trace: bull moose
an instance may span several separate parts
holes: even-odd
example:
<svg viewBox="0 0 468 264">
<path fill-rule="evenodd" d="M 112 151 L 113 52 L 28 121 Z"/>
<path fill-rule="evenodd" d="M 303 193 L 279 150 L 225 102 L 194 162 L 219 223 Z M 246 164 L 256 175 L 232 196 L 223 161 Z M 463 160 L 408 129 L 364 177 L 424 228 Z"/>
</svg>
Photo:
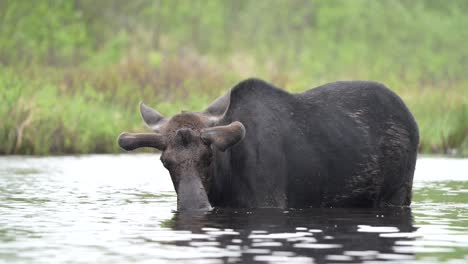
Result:
<svg viewBox="0 0 468 264">
<path fill-rule="evenodd" d="M 217 99 L 202 112 L 183 112 L 168 118 L 140 102 L 141 117 L 153 132 L 149 133 L 121 133 L 117 142 L 125 151 L 143 147 L 151 147 L 162 151 L 161 162 L 169 170 L 177 196 L 177 210 L 209 210 L 213 207 L 254 208 L 273 207 L 282 208 L 329 207 L 372 207 L 403 206 L 411 204 L 411 192 L 419 139 L 418 127 L 412 115 L 401 99 L 393 92 L 382 84 L 368 81 L 343 81 L 326 84 L 297 94 L 290 93 L 259 79 L 247 79 L 234 86 L 230 91 Z"/>
</svg>

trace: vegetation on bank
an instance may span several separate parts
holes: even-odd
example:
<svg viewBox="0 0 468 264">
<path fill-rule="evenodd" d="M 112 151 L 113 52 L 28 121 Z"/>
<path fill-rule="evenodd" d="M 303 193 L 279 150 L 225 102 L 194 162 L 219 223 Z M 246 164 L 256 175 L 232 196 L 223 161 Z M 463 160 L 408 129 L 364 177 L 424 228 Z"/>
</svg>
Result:
<svg viewBox="0 0 468 264">
<path fill-rule="evenodd" d="M 468 156 L 468 51 L 465 46 L 468 39 L 468 1 L 441 2 L 428 0 L 379 2 L 371 1 L 302 1 L 152 1 L 148 0 L 99 2 L 85 0 L 63 1 L 24 1 L 0 0 L 0 154 L 119 153 L 116 138 L 121 131 L 141 131 L 145 129 L 138 112 L 138 103 L 141 99 L 168 116 L 184 110 L 202 110 L 208 103 L 244 78 L 256 76 L 295 93 L 331 81 L 347 79 L 375 80 L 384 83 L 400 95 L 416 117 L 420 128 L 422 153 L 448 153 Z"/>
</svg>

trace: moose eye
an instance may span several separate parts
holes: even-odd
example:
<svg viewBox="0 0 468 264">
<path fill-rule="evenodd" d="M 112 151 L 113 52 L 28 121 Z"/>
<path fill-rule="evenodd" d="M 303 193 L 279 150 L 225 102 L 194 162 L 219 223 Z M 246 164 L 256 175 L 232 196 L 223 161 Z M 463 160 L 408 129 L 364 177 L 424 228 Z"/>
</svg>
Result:
<svg viewBox="0 0 468 264">
<path fill-rule="evenodd" d="M 169 169 L 169 167 L 171 167 L 173 163 L 174 162 L 166 158 L 162 158 L 160 159 L 162 163 L 165 168 Z"/>
</svg>

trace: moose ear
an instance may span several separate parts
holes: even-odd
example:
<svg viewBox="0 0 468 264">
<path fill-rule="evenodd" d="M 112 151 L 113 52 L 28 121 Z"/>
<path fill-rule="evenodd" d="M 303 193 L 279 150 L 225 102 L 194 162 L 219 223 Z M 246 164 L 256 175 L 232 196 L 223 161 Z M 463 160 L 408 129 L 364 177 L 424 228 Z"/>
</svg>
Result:
<svg viewBox="0 0 468 264">
<path fill-rule="evenodd" d="M 149 128 L 157 132 L 161 129 L 160 128 L 167 120 L 164 116 L 154 109 L 146 105 L 142 102 L 140 102 L 140 111 L 142 118 Z"/>
<path fill-rule="evenodd" d="M 223 152 L 234 145 L 239 142 L 244 138 L 246 131 L 244 125 L 240 122 L 236 121 L 226 126 L 217 126 L 204 129 L 201 132 L 201 137 L 203 141 L 207 144 L 211 144 Z"/>
<path fill-rule="evenodd" d="M 118 139 L 118 143 L 120 147 L 128 151 L 143 147 L 150 147 L 155 148 L 160 150 L 164 150 L 166 148 L 164 139 L 161 135 L 153 133 L 130 133 L 124 132 L 119 135 Z"/>
</svg>

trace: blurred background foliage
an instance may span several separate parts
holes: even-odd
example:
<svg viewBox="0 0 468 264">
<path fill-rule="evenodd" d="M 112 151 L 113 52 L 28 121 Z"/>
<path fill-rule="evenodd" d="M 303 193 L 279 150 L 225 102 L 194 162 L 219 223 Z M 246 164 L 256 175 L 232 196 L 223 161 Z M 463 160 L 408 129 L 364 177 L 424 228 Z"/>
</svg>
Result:
<svg viewBox="0 0 468 264">
<path fill-rule="evenodd" d="M 183 1 L 167 0 L 63 0 L 0 0 L 0 154 L 50 154 L 119 152 L 115 139 L 122 130 L 143 131 L 144 127 L 138 113 L 138 101 L 143 100 L 168 116 L 183 110 L 200 110 L 216 97 L 224 93 L 242 79 L 253 76 L 261 78 L 290 91 L 297 92 L 331 81 L 350 79 L 375 80 L 384 83 L 400 95 L 413 112 L 420 126 L 421 152 L 468 155 L 468 15 L 468 0 L 441 1 L 435 0 L 354 1 L 336 0 L 238 0 L 234 1 L 206 0 Z"/>
</svg>

